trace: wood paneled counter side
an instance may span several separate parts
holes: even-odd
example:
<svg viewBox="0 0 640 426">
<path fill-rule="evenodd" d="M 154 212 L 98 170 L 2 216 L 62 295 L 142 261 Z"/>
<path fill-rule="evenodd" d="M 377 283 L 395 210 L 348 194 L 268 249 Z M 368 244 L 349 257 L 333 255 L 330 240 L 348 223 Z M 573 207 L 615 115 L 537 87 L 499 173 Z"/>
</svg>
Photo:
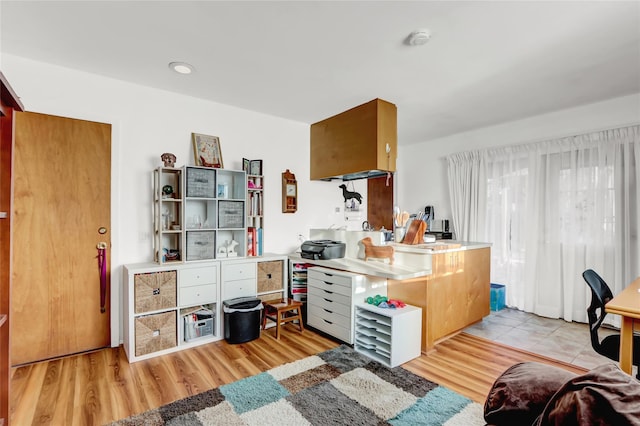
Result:
<svg viewBox="0 0 640 426">
<path fill-rule="evenodd" d="M 437 342 L 480 320 L 490 314 L 490 247 L 467 250 L 450 250 L 432 255 L 432 275 L 406 280 L 388 280 L 387 294 L 390 298 L 404 300 L 422 308 L 422 352 L 429 352 Z"/>
</svg>

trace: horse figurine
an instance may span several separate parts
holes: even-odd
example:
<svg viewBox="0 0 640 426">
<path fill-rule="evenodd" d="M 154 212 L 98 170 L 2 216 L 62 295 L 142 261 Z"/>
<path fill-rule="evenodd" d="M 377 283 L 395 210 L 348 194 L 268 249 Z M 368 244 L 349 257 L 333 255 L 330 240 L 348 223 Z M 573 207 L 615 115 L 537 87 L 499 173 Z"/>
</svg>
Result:
<svg viewBox="0 0 640 426">
<path fill-rule="evenodd" d="M 389 258 L 389 264 L 393 266 L 394 260 L 394 247 L 390 246 L 374 246 L 371 237 L 366 237 L 359 241 L 364 245 L 365 256 L 364 260 L 366 261 L 370 258 Z"/>
<path fill-rule="evenodd" d="M 233 257 L 237 256 L 236 248 L 239 244 L 237 241 L 233 240 L 232 240 L 227 243 L 227 253 L 228 257 Z"/>
</svg>

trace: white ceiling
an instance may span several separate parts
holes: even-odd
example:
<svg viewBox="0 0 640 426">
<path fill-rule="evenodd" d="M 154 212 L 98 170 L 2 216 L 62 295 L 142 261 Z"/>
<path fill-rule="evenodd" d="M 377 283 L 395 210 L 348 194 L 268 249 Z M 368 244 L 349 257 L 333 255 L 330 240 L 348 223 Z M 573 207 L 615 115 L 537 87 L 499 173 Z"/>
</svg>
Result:
<svg viewBox="0 0 640 426">
<path fill-rule="evenodd" d="M 397 104 L 399 144 L 408 144 L 547 112 L 640 92 L 640 2 L 612 1 L 530 2 L 444 1 L 287 1 L 228 2 L 218 1 L 68 1 L 0 1 L 0 52 L 7 53 L 308 123 L 316 122 L 377 97 Z M 424 46 L 409 46 L 403 42 L 411 31 L 428 27 L 433 36 Z M 169 61 L 185 61 L 195 65 L 196 73 L 186 77 L 169 71 Z"/>
</svg>

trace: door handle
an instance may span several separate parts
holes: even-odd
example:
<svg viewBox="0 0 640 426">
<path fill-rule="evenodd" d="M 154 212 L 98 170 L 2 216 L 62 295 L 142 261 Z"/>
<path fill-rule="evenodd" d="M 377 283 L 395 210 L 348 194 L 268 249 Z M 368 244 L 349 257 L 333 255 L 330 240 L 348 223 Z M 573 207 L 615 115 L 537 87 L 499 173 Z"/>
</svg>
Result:
<svg viewBox="0 0 640 426">
<path fill-rule="evenodd" d="M 100 280 L 100 309 L 101 313 L 105 313 L 106 297 L 107 278 L 106 274 L 107 268 L 106 256 L 107 246 L 108 246 L 106 242 L 99 242 L 97 245 L 98 256 L 97 254 L 98 261 L 98 265 Z"/>
</svg>

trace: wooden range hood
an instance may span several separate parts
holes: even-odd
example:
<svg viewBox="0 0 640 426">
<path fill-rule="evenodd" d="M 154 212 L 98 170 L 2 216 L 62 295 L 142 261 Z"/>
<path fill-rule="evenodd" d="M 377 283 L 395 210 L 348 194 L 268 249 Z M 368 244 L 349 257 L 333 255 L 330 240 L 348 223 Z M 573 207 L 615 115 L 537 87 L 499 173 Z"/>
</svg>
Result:
<svg viewBox="0 0 640 426">
<path fill-rule="evenodd" d="M 310 132 L 310 180 L 330 180 L 334 179 L 349 180 L 377 177 L 396 171 L 397 145 L 397 106 L 379 98 L 366 103 L 311 125 Z"/>
</svg>

